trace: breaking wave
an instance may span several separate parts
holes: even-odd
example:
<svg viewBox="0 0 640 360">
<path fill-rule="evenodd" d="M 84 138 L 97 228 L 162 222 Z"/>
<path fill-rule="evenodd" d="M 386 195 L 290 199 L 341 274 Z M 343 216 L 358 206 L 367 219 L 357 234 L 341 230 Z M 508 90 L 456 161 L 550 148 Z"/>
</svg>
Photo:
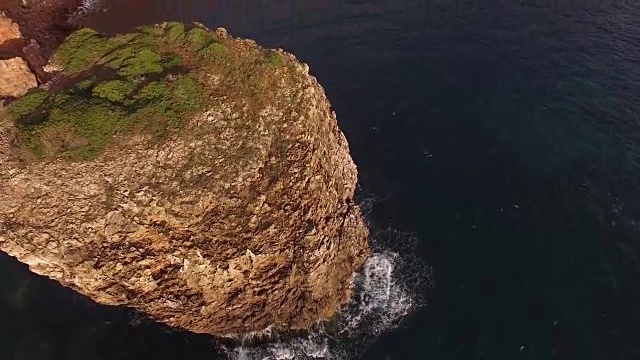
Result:
<svg viewBox="0 0 640 360">
<path fill-rule="evenodd" d="M 91 13 L 99 10 L 102 5 L 102 0 L 82 0 L 81 4 L 78 7 L 74 13 L 69 16 L 68 22 L 71 24 L 75 24 L 79 23 L 81 19 Z"/>
<path fill-rule="evenodd" d="M 273 338 L 270 343 L 253 346 L 241 345 L 224 349 L 228 359 L 237 360 L 333 359 L 337 360 L 358 358 L 379 335 L 401 327 L 407 315 L 426 305 L 425 291 L 433 285 L 431 268 L 425 264 L 423 260 L 416 255 L 417 240 L 414 235 L 388 228 L 375 232 L 371 237 L 372 255 L 366 262 L 360 271 L 354 274 L 351 280 L 352 297 L 349 304 L 330 322 L 320 324 L 305 336 L 291 339 L 280 339 L 268 329 L 256 336 Z M 362 202 L 366 214 L 369 201 Z M 247 342 L 255 335 L 246 338 Z"/>
</svg>

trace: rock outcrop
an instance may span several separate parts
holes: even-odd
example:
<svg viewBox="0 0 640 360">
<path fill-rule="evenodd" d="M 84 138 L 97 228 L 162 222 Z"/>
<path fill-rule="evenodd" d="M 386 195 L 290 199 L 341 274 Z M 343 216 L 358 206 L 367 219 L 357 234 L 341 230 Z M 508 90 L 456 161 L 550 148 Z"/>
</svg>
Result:
<svg viewBox="0 0 640 360">
<path fill-rule="evenodd" d="M 77 18 L 76 14 L 83 12 L 83 4 L 87 1 L 79 0 L 2 0 L 0 3 L 0 11 L 19 25 L 21 33 L 27 45 L 32 39 L 42 46 L 42 56 L 47 60 L 61 43 L 65 37 L 78 28 L 79 24 L 75 18 Z"/>
<path fill-rule="evenodd" d="M 52 58 L 52 65 L 64 70 L 45 86 L 15 101 L 0 117 L 0 249 L 28 265 L 33 272 L 47 276 L 103 304 L 130 306 L 161 322 L 195 332 L 222 335 L 261 330 L 271 325 L 289 329 L 306 329 L 319 320 L 330 317 L 348 300 L 350 278 L 369 256 L 368 231 L 358 207 L 353 200 L 358 175 L 347 144 L 321 86 L 302 63 L 281 50 L 265 50 L 252 41 L 229 37 L 222 28 L 212 33 L 200 25 L 189 29 L 179 23 L 169 23 L 106 39 L 87 29 L 72 34 Z"/>
<path fill-rule="evenodd" d="M 18 97 L 26 93 L 30 89 L 38 85 L 35 74 L 30 69 L 28 64 L 20 55 L 20 50 L 23 39 L 17 24 L 0 12 L 0 51 L 0 90 L 0 98 Z"/>
<path fill-rule="evenodd" d="M 82 0 L 2 0 L 0 4 L 0 105 L 7 99 L 11 100 L 24 94 L 30 89 L 46 82 L 53 76 L 45 67 L 51 54 L 70 33 L 79 26 L 70 23 L 71 17 L 78 12 L 82 4 Z"/>
</svg>

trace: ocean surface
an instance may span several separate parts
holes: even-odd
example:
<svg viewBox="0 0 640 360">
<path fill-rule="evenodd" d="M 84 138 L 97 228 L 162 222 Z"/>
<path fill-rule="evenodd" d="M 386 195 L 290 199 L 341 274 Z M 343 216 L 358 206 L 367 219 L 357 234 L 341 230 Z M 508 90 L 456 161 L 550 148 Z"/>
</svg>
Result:
<svg viewBox="0 0 640 360">
<path fill-rule="evenodd" d="M 263 345 L 212 339 L 167 328 L 126 309 L 104 307 L 32 273 L 13 259 L 0 254 L 0 360 L 166 360 L 234 359 L 511 360 L 515 359 L 640 360 L 640 1 L 529 0 L 420 0 L 270 0 L 144 1 L 106 0 L 101 11 L 87 15 L 88 22 L 103 32 L 120 32 L 137 25 L 171 19 L 202 22 L 210 27 L 224 26 L 232 35 L 252 38 L 266 46 L 283 48 L 307 63 L 326 91 L 350 145 L 360 176 L 359 200 L 370 223 L 375 254 L 354 278 L 354 300 L 335 322 L 298 339 L 277 338 Z"/>
</svg>

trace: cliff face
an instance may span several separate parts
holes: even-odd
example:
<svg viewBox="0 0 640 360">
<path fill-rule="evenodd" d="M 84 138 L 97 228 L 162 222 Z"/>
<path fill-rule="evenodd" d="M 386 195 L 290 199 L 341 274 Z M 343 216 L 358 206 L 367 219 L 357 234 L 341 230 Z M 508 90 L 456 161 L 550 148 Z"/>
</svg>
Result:
<svg viewBox="0 0 640 360">
<path fill-rule="evenodd" d="M 85 29 L 71 35 L 53 57 L 53 65 L 65 70 L 43 88 L 19 99 L 0 116 L 0 249 L 30 266 L 31 271 L 50 277 L 103 304 L 130 306 L 161 322 L 195 332 L 220 335 L 260 330 L 272 325 L 302 330 L 320 319 L 332 316 L 348 299 L 349 277 L 368 257 L 368 232 L 359 209 L 352 201 L 358 176 L 346 142 L 321 86 L 291 54 L 259 48 L 253 41 L 230 38 L 222 28 L 214 33 L 199 27 L 186 30 L 182 24 L 170 23 L 107 39 Z"/>
</svg>

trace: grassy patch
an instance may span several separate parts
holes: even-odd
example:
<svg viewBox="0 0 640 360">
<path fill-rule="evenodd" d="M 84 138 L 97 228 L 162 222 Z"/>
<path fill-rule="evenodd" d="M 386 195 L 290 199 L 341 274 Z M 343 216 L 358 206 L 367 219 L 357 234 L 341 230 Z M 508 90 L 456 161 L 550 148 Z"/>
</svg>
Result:
<svg viewBox="0 0 640 360">
<path fill-rule="evenodd" d="M 136 77 L 151 74 L 163 72 L 163 67 L 161 63 L 162 58 L 160 54 L 148 49 L 142 49 L 133 56 L 130 57 L 123 61 L 121 67 L 118 71 L 119 74 L 128 77 Z"/>
<path fill-rule="evenodd" d="M 169 42 L 174 42 L 182 40 L 184 38 L 186 29 L 184 23 L 176 22 L 171 22 L 167 24 L 167 28 L 168 28 L 167 34 Z"/>
<path fill-rule="evenodd" d="M 219 59 L 226 54 L 227 49 L 224 45 L 216 42 L 217 43 L 212 43 L 208 45 L 202 49 L 198 51 L 198 55 L 205 58 L 210 59 Z"/>
<path fill-rule="evenodd" d="M 87 159 L 94 157 L 104 148 L 117 129 L 118 122 L 125 118 L 125 114 L 120 108 L 112 106 L 108 101 L 100 99 L 87 99 L 74 96 L 58 97 L 52 102 L 44 115 L 40 115 L 39 121 L 34 121 L 18 124 L 18 139 L 23 150 L 27 150 L 38 158 L 49 157 L 59 155 L 72 158 Z"/>
<path fill-rule="evenodd" d="M 139 29 L 136 33 L 104 38 L 93 30 L 82 29 L 69 36 L 53 58 L 64 68 L 63 88 L 35 91 L 20 98 L 9 107 L 7 113 L 16 122 L 18 153 L 26 153 L 30 159 L 61 158 L 76 160 L 86 160 L 98 156 L 112 141 L 114 137 L 137 131 L 149 133 L 159 140 L 179 128 L 188 117 L 203 106 L 202 95 L 203 89 L 196 76 L 185 73 L 181 51 L 184 44 L 177 40 L 186 38 L 184 24 L 172 23 L 162 26 L 150 26 Z M 192 40 L 201 41 L 207 35 L 198 31 L 191 33 Z M 167 40 L 176 44 L 168 47 Z"/>
<path fill-rule="evenodd" d="M 59 157 L 74 160 L 89 160 L 99 155 L 114 137 L 138 131 L 152 135 L 157 140 L 162 140 L 173 131 L 180 129 L 188 116 L 202 107 L 200 97 L 202 86 L 193 75 L 186 74 L 167 76 L 138 86 L 124 78 L 99 82 L 94 85 L 88 85 L 88 81 L 82 81 L 83 87 L 93 86 L 92 91 L 77 92 L 72 90 L 60 93 L 44 92 L 37 92 L 24 97 L 13 103 L 9 108 L 8 114 L 15 119 L 18 130 L 18 142 L 22 152 L 26 152 L 37 159 Z"/>
<path fill-rule="evenodd" d="M 171 90 L 172 102 L 175 110 L 180 111 L 178 112 L 198 107 L 201 99 L 201 87 L 195 77 L 190 75 L 186 75 L 181 77 L 174 82 Z"/>
<path fill-rule="evenodd" d="M 151 102 L 166 98 L 169 93 L 169 89 L 168 85 L 164 82 L 160 81 L 154 81 L 147 84 L 139 90 L 138 96 L 142 101 Z"/>
<path fill-rule="evenodd" d="M 170 54 L 165 56 L 164 56 L 161 61 L 161 65 L 164 70 L 167 70 L 183 66 L 183 62 L 181 57 L 179 55 L 175 54 Z"/>
<path fill-rule="evenodd" d="M 59 64 L 64 68 L 66 72 L 75 73 L 85 69 L 111 50 L 114 44 L 107 39 L 103 38 L 99 33 L 91 29 L 81 29 L 71 34 L 63 43 L 54 55 L 53 59 L 55 63 Z"/>
<path fill-rule="evenodd" d="M 50 128 L 67 128 L 72 130 L 77 139 L 75 143 L 62 147 L 55 147 L 46 155 L 53 155 L 60 152 L 67 152 L 67 156 L 85 159 L 92 158 L 100 153 L 115 134 L 118 128 L 119 121 L 126 121 L 126 113 L 123 109 L 103 100 L 95 99 L 83 99 L 74 97 L 51 110 L 49 120 L 51 124 Z M 46 146 L 46 138 L 40 137 L 41 145 Z"/>
<path fill-rule="evenodd" d="M 198 27 L 196 27 L 186 32 L 186 40 L 190 47 L 194 51 L 198 51 L 203 49 L 212 43 L 216 41 L 215 36 L 212 32 L 206 30 Z"/>
<path fill-rule="evenodd" d="M 129 81 L 123 80 L 111 80 L 100 83 L 93 88 L 92 93 L 94 97 L 105 99 L 109 101 L 115 103 L 124 103 L 127 98 L 135 89 L 135 85 Z"/>
<path fill-rule="evenodd" d="M 143 27 L 132 33 L 106 38 L 92 30 L 82 29 L 69 36 L 53 57 L 54 61 L 64 68 L 62 81 L 48 90 L 34 91 L 13 102 L 6 112 L 15 122 L 17 130 L 16 154 L 25 154 L 25 161 L 59 158 L 77 161 L 95 158 L 118 137 L 138 133 L 147 134 L 160 141 L 180 130 L 191 116 L 207 107 L 216 107 L 215 99 L 224 98 L 226 103 L 240 106 L 235 112 L 243 115 L 237 120 L 251 129 L 251 123 L 265 106 L 273 101 L 274 89 L 281 87 L 281 73 L 276 73 L 273 68 L 283 65 L 283 56 L 273 51 L 265 52 L 251 43 L 228 38 L 218 38 L 216 34 L 198 27 L 188 29 L 181 23 L 174 22 L 161 25 Z"/>
<path fill-rule="evenodd" d="M 283 61 L 282 55 L 279 53 L 275 51 L 269 51 L 267 56 L 267 60 L 269 64 L 273 67 L 278 67 L 282 65 Z"/>
<path fill-rule="evenodd" d="M 76 85 L 76 86 L 78 90 L 84 91 L 88 91 L 94 85 L 93 81 L 89 80 L 85 80 L 80 82 Z"/>
<path fill-rule="evenodd" d="M 21 118 L 29 115 L 35 112 L 43 103 L 48 96 L 46 92 L 38 90 L 37 91 L 29 93 L 14 101 L 8 109 L 8 113 L 11 117 L 16 118 Z"/>
<path fill-rule="evenodd" d="M 132 116 L 132 126 L 140 127 L 153 134 L 158 138 L 162 138 L 173 130 L 180 129 L 183 123 L 182 119 L 184 114 L 193 112 L 196 109 L 200 109 L 204 105 L 200 97 L 203 90 L 201 84 L 191 75 L 182 75 L 177 78 L 169 82 L 163 81 L 156 81 L 149 83 L 140 89 L 136 95 L 136 99 L 139 103 L 137 110 Z M 147 120 L 151 118 L 156 120 L 151 122 Z"/>
</svg>

